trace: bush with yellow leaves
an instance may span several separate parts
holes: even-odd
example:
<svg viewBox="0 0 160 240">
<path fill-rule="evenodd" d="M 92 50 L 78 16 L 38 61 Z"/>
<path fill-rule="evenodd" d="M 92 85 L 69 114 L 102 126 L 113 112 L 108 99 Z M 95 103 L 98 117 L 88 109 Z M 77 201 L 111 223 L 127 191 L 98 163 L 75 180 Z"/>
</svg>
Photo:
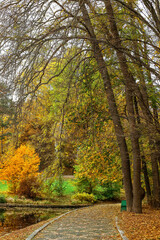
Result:
<svg viewBox="0 0 160 240">
<path fill-rule="evenodd" d="M 39 157 L 36 153 L 34 148 L 32 146 L 28 145 L 21 145 L 20 147 L 11 154 L 7 154 L 3 160 L 4 161 L 0 163 L 0 180 L 6 180 L 9 185 L 11 192 L 18 195 L 27 197 L 31 198 L 35 198 L 38 192 L 39 184 L 37 178 L 38 180 L 38 173 L 40 161 Z"/>
</svg>

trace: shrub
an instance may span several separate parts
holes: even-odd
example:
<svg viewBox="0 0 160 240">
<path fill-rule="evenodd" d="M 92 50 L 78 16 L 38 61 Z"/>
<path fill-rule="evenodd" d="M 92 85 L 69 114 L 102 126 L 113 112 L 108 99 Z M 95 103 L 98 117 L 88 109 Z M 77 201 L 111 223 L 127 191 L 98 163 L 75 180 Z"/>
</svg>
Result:
<svg viewBox="0 0 160 240">
<path fill-rule="evenodd" d="M 75 194 L 76 188 L 74 184 L 74 181 L 69 179 L 65 180 L 62 175 L 61 177 L 55 178 L 56 177 L 48 178 L 46 181 L 46 177 L 43 181 L 41 185 L 42 191 L 44 193 L 45 197 L 49 198 L 57 196 L 60 196 L 73 195 L 74 192 Z"/>
<path fill-rule="evenodd" d="M 110 182 L 98 183 L 100 182 L 96 179 L 93 181 L 89 179 L 88 178 L 83 176 L 82 178 L 78 177 L 75 182 L 76 188 L 77 188 L 77 192 L 82 193 L 87 193 L 91 194 L 92 193 L 96 198 L 96 200 L 102 200 L 100 201 L 107 200 L 116 200 L 120 198 L 120 190 L 122 186 L 121 187 L 121 183 L 115 182 Z"/>
<path fill-rule="evenodd" d="M 6 203 L 7 201 L 4 195 L 0 195 L 0 203 Z"/>
<path fill-rule="evenodd" d="M 94 195 L 93 194 L 89 194 L 84 192 L 82 193 L 78 193 L 72 196 L 72 202 L 77 203 L 94 203 L 96 200 Z"/>
<path fill-rule="evenodd" d="M 8 156 L 6 156 L 6 158 L 0 165 L 0 179 L 2 180 L 6 180 L 6 182 L 10 184 L 10 189 L 14 194 L 23 195 L 27 197 L 33 197 L 33 192 L 32 190 L 35 185 L 37 186 L 37 182 L 36 181 L 38 174 L 40 160 L 38 156 L 35 152 L 34 148 L 28 145 L 22 145 L 14 152 L 15 153 Z"/>
<path fill-rule="evenodd" d="M 31 176 L 33 177 L 27 178 L 25 179 L 20 182 L 16 192 L 18 194 L 16 195 L 27 197 L 25 198 L 30 198 L 34 199 L 36 198 L 41 196 L 39 195 L 41 195 L 39 190 L 40 188 L 40 184 L 37 177 L 35 176 Z"/>
<path fill-rule="evenodd" d="M 50 178 L 43 182 L 43 191 L 46 195 L 47 197 L 51 197 L 53 195 L 63 196 L 65 194 L 66 184 L 66 183 L 63 178 L 61 174 L 56 180 L 55 177 Z"/>
<path fill-rule="evenodd" d="M 97 200 L 115 200 L 120 198 L 120 194 L 121 184 L 117 183 L 103 183 L 105 184 L 97 185 L 98 186 L 94 189 L 93 193 L 95 196 Z"/>
<path fill-rule="evenodd" d="M 78 192 L 82 193 L 84 192 L 90 194 L 92 193 L 95 186 L 95 183 L 91 182 L 88 178 L 84 177 L 80 178 L 77 178 L 75 182 L 75 186 L 76 186 Z"/>
<path fill-rule="evenodd" d="M 64 192 L 66 188 L 66 184 L 61 174 L 60 174 L 57 180 L 55 180 L 55 182 L 53 184 L 53 191 L 55 191 L 58 196 L 63 196 L 64 194 Z"/>
</svg>

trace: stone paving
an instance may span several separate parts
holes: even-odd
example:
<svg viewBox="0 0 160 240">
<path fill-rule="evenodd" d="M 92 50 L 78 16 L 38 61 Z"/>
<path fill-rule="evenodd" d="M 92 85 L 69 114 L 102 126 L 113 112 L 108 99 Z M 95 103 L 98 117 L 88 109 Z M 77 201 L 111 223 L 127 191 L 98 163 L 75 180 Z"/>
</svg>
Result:
<svg viewBox="0 0 160 240">
<path fill-rule="evenodd" d="M 110 209 L 110 204 L 107 204 L 103 205 L 97 205 L 89 207 L 76 210 L 71 212 L 49 225 L 37 234 L 33 239 L 36 240 L 49 240 L 53 239 L 58 240 L 86 240 L 84 239 L 91 240 L 117 240 L 121 239 L 117 229 L 116 228 L 113 224 L 113 218 L 112 213 Z"/>
</svg>

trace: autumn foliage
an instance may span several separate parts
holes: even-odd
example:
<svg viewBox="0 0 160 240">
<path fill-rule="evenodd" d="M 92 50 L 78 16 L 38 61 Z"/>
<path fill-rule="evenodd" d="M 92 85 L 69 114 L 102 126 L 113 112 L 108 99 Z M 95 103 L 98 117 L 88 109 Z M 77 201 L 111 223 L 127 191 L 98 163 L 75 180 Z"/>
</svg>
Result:
<svg viewBox="0 0 160 240">
<path fill-rule="evenodd" d="M 16 194 L 21 195 L 28 197 L 35 197 L 36 193 L 35 192 L 36 187 L 38 187 L 37 177 L 39 168 L 40 160 L 33 147 L 32 147 L 28 145 L 22 145 L 13 153 L 14 154 L 6 155 L 4 159 L 0 164 L 0 180 L 5 180 L 10 186 L 11 191 Z"/>
<path fill-rule="evenodd" d="M 119 219 L 120 229 L 124 231 L 126 237 L 130 240 L 156 240 L 160 239 L 160 224 L 159 209 L 154 209 L 150 207 L 145 205 L 144 207 L 143 205 L 143 214 L 139 214 L 131 213 L 124 211 L 121 213 L 119 213 Z"/>
<path fill-rule="evenodd" d="M 102 183 L 107 183 L 112 182 L 112 183 L 120 181 L 121 179 L 119 160 L 115 153 L 109 152 L 105 145 L 101 150 L 96 146 L 89 146 L 79 150 L 79 157 L 77 160 L 76 171 L 75 176 L 79 179 L 83 178 L 87 178 L 89 181 L 93 182 L 97 179 Z"/>
</svg>

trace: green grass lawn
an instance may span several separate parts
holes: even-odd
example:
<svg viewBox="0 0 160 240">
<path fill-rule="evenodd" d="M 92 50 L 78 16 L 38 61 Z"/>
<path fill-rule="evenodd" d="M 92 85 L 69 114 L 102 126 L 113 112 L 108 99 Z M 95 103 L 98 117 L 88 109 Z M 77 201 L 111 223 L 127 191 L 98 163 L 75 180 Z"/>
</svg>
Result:
<svg viewBox="0 0 160 240">
<path fill-rule="evenodd" d="M 65 195 L 73 195 L 71 194 L 75 193 L 76 189 L 76 186 L 74 184 L 74 180 L 65 180 L 64 187 L 65 187 L 64 192 Z"/>
<path fill-rule="evenodd" d="M 76 188 L 74 185 L 73 180 L 64 180 L 63 183 L 64 193 L 65 195 L 69 195 L 75 192 Z M 6 182 L 4 181 L 0 181 L 0 192 L 4 192 L 8 191 L 9 188 Z M 57 181 L 56 180 L 53 184 L 53 186 L 57 185 Z"/>
<path fill-rule="evenodd" d="M 60 184 L 58 179 L 54 181 L 52 185 L 52 190 L 54 194 L 57 194 L 59 192 L 60 188 L 64 189 L 61 191 L 63 191 L 63 195 L 70 195 L 74 194 L 76 190 L 76 186 L 74 184 L 74 180 L 68 179 L 69 180 L 65 180 L 63 179 L 61 183 L 62 184 Z"/>
<path fill-rule="evenodd" d="M 18 203 L 25 204 L 34 203 L 35 201 L 40 204 L 54 204 L 52 203 L 59 205 L 69 205 L 73 203 L 74 195 L 76 195 L 79 191 L 77 187 L 76 180 L 74 179 L 66 179 L 62 178 L 52 179 L 48 179 L 45 181 L 44 190 L 42 187 L 42 194 L 40 198 L 32 199 L 22 198 L 10 192 L 8 184 L 4 181 L 0 181 L 0 202 L 2 202 L 5 198 L 7 202 L 12 203 Z M 109 200 L 118 199 L 119 195 L 119 187 L 113 186 L 109 186 L 103 187 L 99 185 L 98 184 L 95 188 L 93 193 L 95 197 L 96 201 L 103 201 L 109 199 Z M 85 195 L 86 194 L 80 191 L 81 195 Z"/>
<path fill-rule="evenodd" d="M 1 182 L 0 180 L 0 192 L 4 192 L 8 191 L 8 186 L 6 182 L 5 181 Z"/>
</svg>

